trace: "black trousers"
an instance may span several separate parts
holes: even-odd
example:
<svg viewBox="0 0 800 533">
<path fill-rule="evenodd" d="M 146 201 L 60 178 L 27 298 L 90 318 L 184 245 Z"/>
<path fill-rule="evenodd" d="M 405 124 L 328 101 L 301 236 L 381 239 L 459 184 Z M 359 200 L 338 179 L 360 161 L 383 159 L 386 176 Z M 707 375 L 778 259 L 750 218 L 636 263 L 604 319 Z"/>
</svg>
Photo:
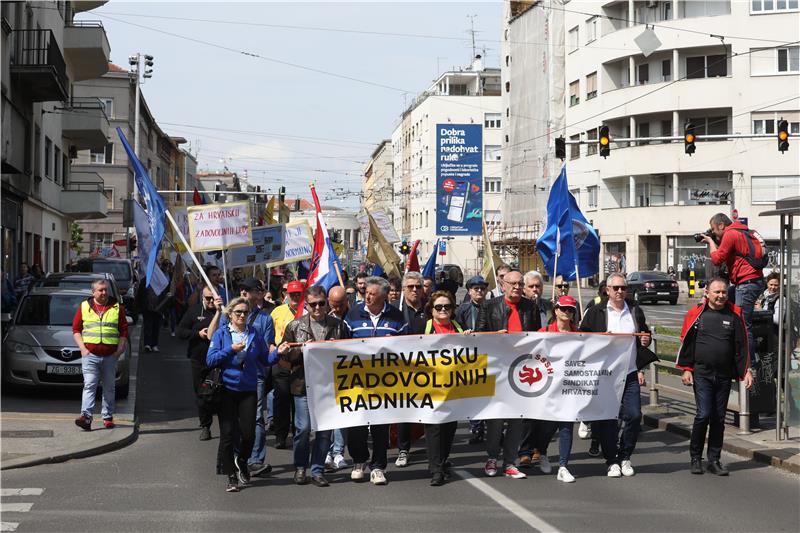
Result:
<svg viewBox="0 0 800 533">
<path fill-rule="evenodd" d="M 514 465 L 517 458 L 521 440 L 522 424 L 522 419 L 492 419 L 487 421 L 486 438 L 486 443 L 487 453 L 489 458 L 498 460 L 502 465 Z M 504 435 L 504 425 L 507 425 Z"/>
<path fill-rule="evenodd" d="M 373 444 L 373 449 L 372 458 L 369 465 L 371 469 L 386 469 L 387 463 L 387 451 L 389 444 L 389 431 L 390 425 L 377 425 L 352 427 L 347 429 L 347 441 L 348 449 L 354 463 L 366 463 L 369 459 L 368 437 L 371 432 Z"/>
<path fill-rule="evenodd" d="M 547 448 L 548 440 L 544 440 L 547 436 L 547 425 L 545 421 L 533 419 L 523 419 L 522 424 L 522 439 L 519 450 L 519 456 L 527 455 L 532 456 L 534 448 L 540 451 Z"/>
<path fill-rule="evenodd" d="M 191 360 L 193 387 L 195 393 L 198 412 L 199 422 L 201 427 L 210 427 L 213 421 L 214 407 L 206 401 L 197 396 L 198 391 L 204 377 L 204 373 L 207 368 L 204 361 L 193 358 Z"/>
<path fill-rule="evenodd" d="M 450 453 L 457 427 L 457 420 L 442 424 L 425 424 L 425 432 L 429 470 L 432 474 L 444 471 L 444 464 Z"/>
<path fill-rule="evenodd" d="M 397 423 L 397 443 L 399 451 L 404 451 L 408 452 L 411 448 L 411 433 L 412 423 Z"/>
<path fill-rule="evenodd" d="M 285 440 L 288 436 L 289 432 L 292 428 L 294 404 L 294 400 L 290 390 L 290 371 L 275 364 L 272 368 L 273 402 L 273 417 L 272 421 L 277 441 Z"/>
<path fill-rule="evenodd" d="M 725 416 L 731 387 L 731 377 L 705 376 L 695 373 L 694 378 L 694 392 L 697 410 L 693 425 L 690 441 L 690 455 L 692 459 L 701 459 L 706 437 L 706 432 L 708 429 L 708 447 L 707 458 L 709 462 L 719 461 L 723 444 Z"/>
<path fill-rule="evenodd" d="M 257 398 L 255 391 L 237 392 L 223 388 L 219 416 L 221 425 L 220 448 L 222 455 L 223 474 L 230 475 L 236 472 L 233 462 L 237 433 L 240 437 L 238 448 L 239 456 L 247 460 L 251 454 L 255 437 L 255 421 Z"/>
</svg>

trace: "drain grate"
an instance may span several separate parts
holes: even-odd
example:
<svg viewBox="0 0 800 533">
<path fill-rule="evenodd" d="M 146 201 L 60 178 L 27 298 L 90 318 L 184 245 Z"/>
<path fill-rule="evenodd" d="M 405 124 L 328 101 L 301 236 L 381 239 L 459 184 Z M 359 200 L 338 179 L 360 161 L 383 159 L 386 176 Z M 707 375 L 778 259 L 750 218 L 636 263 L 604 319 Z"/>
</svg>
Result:
<svg viewBox="0 0 800 533">
<path fill-rule="evenodd" d="M 54 437 L 53 430 L 22 430 L 16 431 L 11 430 L 7 431 L 0 431 L 0 437 L 5 438 L 50 438 Z"/>
</svg>

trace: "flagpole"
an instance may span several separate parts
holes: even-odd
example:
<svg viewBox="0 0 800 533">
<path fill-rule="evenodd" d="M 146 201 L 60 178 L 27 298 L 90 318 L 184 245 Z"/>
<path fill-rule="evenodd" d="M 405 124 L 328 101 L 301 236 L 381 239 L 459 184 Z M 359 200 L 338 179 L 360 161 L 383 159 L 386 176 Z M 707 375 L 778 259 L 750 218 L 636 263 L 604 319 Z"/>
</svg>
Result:
<svg viewBox="0 0 800 533">
<path fill-rule="evenodd" d="M 231 300 L 231 296 L 229 291 L 227 274 L 226 263 L 226 249 L 223 244 L 222 250 L 222 254 L 223 276 L 224 286 L 227 300 L 229 301 Z"/>
<path fill-rule="evenodd" d="M 579 304 L 581 311 L 581 313 L 584 312 L 584 309 L 582 301 L 581 288 L 580 280 L 581 280 L 579 271 L 578 260 L 575 264 L 578 295 Z M 582 317 L 578 317 L 576 313 L 576 319 L 578 320 Z"/>
<path fill-rule="evenodd" d="M 555 301 L 556 289 L 555 283 L 556 285 L 557 270 L 558 260 L 560 253 L 560 228 L 557 228 L 556 233 L 556 252 L 554 260 L 553 278 L 552 281 L 552 301 Z"/>
<path fill-rule="evenodd" d="M 489 254 L 492 271 L 492 276 L 494 280 L 495 287 L 498 291 L 502 291 L 497 280 L 496 273 L 496 267 L 494 259 L 494 252 L 491 246 L 491 242 L 488 233 L 485 223 L 485 219 L 482 218 L 482 226 L 484 237 L 484 247 L 488 246 L 489 250 Z"/>
<path fill-rule="evenodd" d="M 172 225 L 181 242 L 189 251 L 194 263 L 197 268 L 200 275 L 203 279 L 215 298 L 219 297 L 218 293 L 208 277 L 204 269 L 197 258 L 196 255 L 185 238 L 169 210 L 165 210 L 165 214 L 168 220 Z"/>
</svg>

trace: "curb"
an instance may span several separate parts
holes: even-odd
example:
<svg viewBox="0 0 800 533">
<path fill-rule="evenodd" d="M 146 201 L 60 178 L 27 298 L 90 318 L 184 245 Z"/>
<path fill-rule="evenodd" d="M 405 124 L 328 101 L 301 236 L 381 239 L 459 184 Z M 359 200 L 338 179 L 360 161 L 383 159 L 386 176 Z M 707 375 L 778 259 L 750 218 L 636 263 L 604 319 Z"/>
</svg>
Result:
<svg viewBox="0 0 800 533">
<path fill-rule="evenodd" d="M 758 449 L 751 443 L 735 436 L 725 435 L 722 450 L 768 466 L 772 466 L 794 474 L 800 474 L 800 454 L 795 453 L 790 449 Z M 691 428 L 680 421 L 679 417 L 663 415 L 656 413 L 643 413 L 643 422 L 649 426 L 669 432 L 688 439 L 691 434 Z M 678 421 L 669 421 L 677 417 Z"/>
</svg>

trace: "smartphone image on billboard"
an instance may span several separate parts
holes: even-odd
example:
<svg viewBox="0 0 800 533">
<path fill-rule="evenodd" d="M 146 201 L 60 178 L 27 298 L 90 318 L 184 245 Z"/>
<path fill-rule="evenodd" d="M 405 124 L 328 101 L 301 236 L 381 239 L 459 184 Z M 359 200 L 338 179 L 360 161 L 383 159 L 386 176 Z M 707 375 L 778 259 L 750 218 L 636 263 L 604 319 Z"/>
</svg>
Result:
<svg viewBox="0 0 800 533">
<path fill-rule="evenodd" d="M 458 181 L 451 195 L 450 204 L 447 216 L 447 220 L 460 223 L 463 222 L 469 193 L 469 183 L 465 181 Z"/>
</svg>

